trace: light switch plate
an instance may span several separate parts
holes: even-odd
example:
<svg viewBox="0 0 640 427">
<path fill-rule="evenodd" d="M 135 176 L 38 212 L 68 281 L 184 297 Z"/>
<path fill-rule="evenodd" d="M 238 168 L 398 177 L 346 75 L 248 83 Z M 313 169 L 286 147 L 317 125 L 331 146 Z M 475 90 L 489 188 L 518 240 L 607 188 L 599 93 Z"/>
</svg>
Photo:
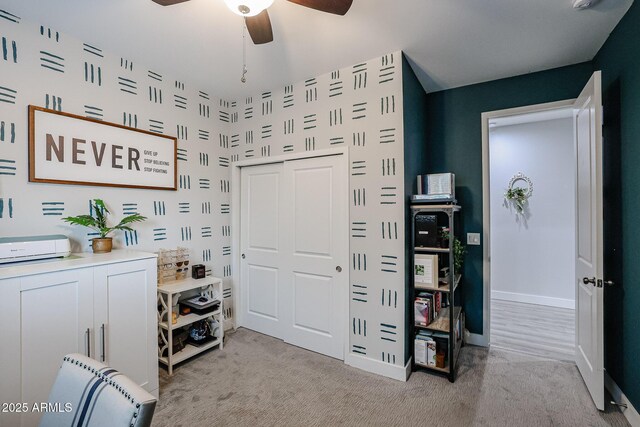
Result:
<svg viewBox="0 0 640 427">
<path fill-rule="evenodd" d="M 467 244 L 470 245 L 480 245 L 480 233 L 467 233 Z"/>
</svg>

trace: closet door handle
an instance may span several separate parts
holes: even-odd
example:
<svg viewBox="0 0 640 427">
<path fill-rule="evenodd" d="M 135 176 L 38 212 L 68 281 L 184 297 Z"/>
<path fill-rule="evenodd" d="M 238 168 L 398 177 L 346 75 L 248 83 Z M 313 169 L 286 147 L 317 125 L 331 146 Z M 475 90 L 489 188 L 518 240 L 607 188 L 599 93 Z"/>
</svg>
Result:
<svg viewBox="0 0 640 427">
<path fill-rule="evenodd" d="M 105 362 L 105 351 L 106 353 L 105 346 L 105 325 L 104 322 L 101 326 L 101 361 L 104 362 Z"/>
<path fill-rule="evenodd" d="M 90 348 L 90 328 L 87 328 L 85 333 L 86 337 L 86 353 L 87 357 L 91 357 Z"/>
</svg>

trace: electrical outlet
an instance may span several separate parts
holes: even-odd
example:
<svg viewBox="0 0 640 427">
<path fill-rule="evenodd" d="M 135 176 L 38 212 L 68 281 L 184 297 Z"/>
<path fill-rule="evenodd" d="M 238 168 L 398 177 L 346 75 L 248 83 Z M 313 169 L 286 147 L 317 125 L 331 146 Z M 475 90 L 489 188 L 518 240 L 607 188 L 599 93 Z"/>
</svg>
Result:
<svg viewBox="0 0 640 427">
<path fill-rule="evenodd" d="M 467 244 L 470 245 L 480 245 L 480 233 L 467 233 Z"/>
</svg>

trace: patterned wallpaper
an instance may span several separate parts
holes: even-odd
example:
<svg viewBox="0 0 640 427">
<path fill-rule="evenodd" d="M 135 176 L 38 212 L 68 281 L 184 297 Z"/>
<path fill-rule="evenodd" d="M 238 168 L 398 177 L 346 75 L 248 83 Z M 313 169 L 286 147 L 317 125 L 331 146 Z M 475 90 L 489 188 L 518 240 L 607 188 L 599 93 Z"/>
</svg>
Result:
<svg viewBox="0 0 640 427">
<path fill-rule="evenodd" d="M 238 122 L 232 125 L 240 137 L 231 137 L 231 161 L 347 146 L 350 154 L 350 322 L 350 352 L 387 363 L 404 366 L 404 285 L 404 158 L 402 79 L 402 54 L 397 52 L 276 90 L 260 93 L 238 102 Z"/>
<path fill-rule="evenodd" d="M 130 58 L 123 58 L 45 26 L 33 24 L 7 11 L 0 10 L 0 236 L 12 236 L 62 233 L 70 236 L 74 242 L 73 251 L 89 251 L 89 240 L 92 236 L 85 228 L 65 226 L 60 217 L 88 212 L 90 198 L 104 198 L 116 221 L 124 215 L 137 212 L 148 217 L 148 221 L 135 227 L 136 231 L 116 234 L 115 246 L 147 251 L 184 246 L 190 248 L 192 263 L 204 263 L 213 275 L 230 278 L 229 147 L 232 102 L 221 100 L 182 81 L 177 81 L 157 70 L 152 70 Z M 36 105 L 178 137 L 179 191 L 164 191 L 28 183 L 28 135 L 27 108 L 29 104 Z M 230 296 L 230 284 L 227 278 L 225 295 Z"/>
<path fill-rule="evenodd" d="M 230 162 L 239 160 L 348 145 L 350 152 L 350 347 L 351 353 L 398 366 L 404 366 L 404 249 L 402 57 L 398 52 L 273 91 L 260 93 L 237 102 L 221 100 L 182 81 L 177 81 L 157 70 L 151 70 L 133 59 L 117 56 L 44 25 L 30 23 L 7 11 L 0 10 L 0 237 L 59 233 L 69 235 L 74 241 L 73 251 L 89 251 L 90 232 L 65 225 L 60 217 L 88 212 L 90 198 L 104 198 L 116 218 L 136 211 L 150 218 L 133 232 L 117 233 L 115 246 L 150 251 L 181 245 L 190 248 L 193 263 L 204 263 L 212 274 L 225 279 L 225 297 L 231 298 Z M 178 137 L 179 188 L 178 192 L 28 183 L 27 105 L 36 105 Z"/>
</svg>

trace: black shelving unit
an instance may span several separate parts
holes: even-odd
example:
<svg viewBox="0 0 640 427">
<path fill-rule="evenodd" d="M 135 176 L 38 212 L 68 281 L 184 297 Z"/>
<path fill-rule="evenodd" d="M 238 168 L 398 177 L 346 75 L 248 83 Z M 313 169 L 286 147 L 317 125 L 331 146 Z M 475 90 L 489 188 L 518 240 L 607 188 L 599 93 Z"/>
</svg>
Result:
<svg viewBox="0 0 640 427">
<path fill-rule="evenodd" d="M 430 288 L 417 286 L 415 282 L 415 274 L 411 274 L 412 292 L 412 299 L 415 303 L 416 298 L 421 292 L 440 293 L 442 305 L 440 312 L 428 326 L 416 325 L 414 311 L 412 309 L 412 316 L 413 334 L 414 340 L 420 329 L 436 333 L 440 336 L 446 334 L 448 340 L 447 351 L 444 368 L 416 362 L 414 353 L 414 370 L 422 369 L 441 374 L 446 375 L 450 382 L 455 382 L 459 355 L 463 344 L 463 339 L 465 324 L 464 314 L 462 307 L 462 275 L 454 269 L 454 251 L 455 219 L 456 213 L 460 211 L 461 207 L 454 203 L 422 203 L 411 205 L 412 232 L 411 245 L 411 255 L 412 273 L 415 272 L 415 254 L 435 254 L 445 258 L 444 264 L 448 266 L 448 276 L 446 276 L 446 285 Z M 441 247 L 416 247 L 415 231 L 416 217 L 420 215 L 436 215 L 438 220 L 438 227 L 446 227 L 449 231 L 449 237 L 448 242 L 444 241 Z M 440 270 L 440 266 L 436 267 Z"/>
</svg>

